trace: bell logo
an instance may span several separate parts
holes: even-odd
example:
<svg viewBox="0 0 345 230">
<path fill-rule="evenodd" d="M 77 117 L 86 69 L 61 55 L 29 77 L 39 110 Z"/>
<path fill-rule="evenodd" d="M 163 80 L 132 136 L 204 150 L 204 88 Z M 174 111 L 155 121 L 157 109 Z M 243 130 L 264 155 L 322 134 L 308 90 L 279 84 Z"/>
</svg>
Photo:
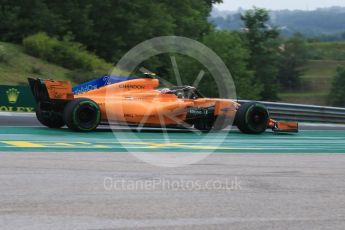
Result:
<svg viewBox="0 0 345 230">
<path fill-rule="evenodd" d="M 13 88 L 9 89 L 6 92 L 8 99 L 9 103 L 11 104 L 15 104 L 17 101 L 20 93 L 17 89 Z"/>
</svg>

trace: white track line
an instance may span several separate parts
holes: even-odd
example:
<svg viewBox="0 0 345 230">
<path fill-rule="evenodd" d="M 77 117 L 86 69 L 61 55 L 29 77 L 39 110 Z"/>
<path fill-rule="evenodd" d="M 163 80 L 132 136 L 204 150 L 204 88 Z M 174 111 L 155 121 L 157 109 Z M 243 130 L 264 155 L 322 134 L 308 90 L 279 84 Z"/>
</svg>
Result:
<svg viewBox="0 0 345 230">
<path fill-rule="evenodd" d="M 13 116 L 17 117 L 15 116 L 20 117 L 34 117 L 35 115 L 35 113 L 29 113 L 13 112 L 0 112 L 0 117 L 3 116 Z"/>
</svg>

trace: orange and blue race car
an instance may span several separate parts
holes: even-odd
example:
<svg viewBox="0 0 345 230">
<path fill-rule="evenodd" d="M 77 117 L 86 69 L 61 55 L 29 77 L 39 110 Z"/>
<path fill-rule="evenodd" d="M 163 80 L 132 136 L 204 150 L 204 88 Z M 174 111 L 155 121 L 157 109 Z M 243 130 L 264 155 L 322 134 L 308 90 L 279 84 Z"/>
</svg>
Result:
<svg viewBox="0 0 345 230">
<path fill-rule="evenodd" d="M 298 132 L 298 122 L 278 122 L 270 118 L 269 111 L 263 104 L 256 102 L 250 102 L 242 104 L 230 99 L 208 98 L 203 97 L 194 86 L 181 86 L 169 88 L 158 89 L 159 81 L 153 74 L 144 74 L 144 77 L 107 76 L 82 84 L 73 88 L 71 83 L 67 81 L 34 79 L 30 77 L 28 80 L 37 104 L 36 109 L 36 115 L 41 124 L 51 128 L 60 128 L 66 125 L 70 130 L 87 132 L 95 130 L 100 124 L 122 124 L 165 128 L 169 127 L 190 128 L 202 131 L 221 130 L 231 125 L 236 125 L 241 132 L 251 134 L 259 134 L 271 129 L 276 132 Z"/>
</svg>

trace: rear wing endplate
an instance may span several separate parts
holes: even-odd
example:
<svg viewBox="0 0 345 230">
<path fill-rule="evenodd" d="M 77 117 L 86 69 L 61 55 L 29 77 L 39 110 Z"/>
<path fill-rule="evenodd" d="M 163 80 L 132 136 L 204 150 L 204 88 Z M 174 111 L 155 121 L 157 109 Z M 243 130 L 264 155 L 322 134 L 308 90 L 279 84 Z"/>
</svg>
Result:
<svg viewBox="0 0 345 230">
<path fill-rule="evenodd" d="M 70 82 L 69 81 L 51 80 L 47 80 L 28 78 L 29 84 L 32 92 L 37 103 L 38 102 L 42 102 L 54 100 L 73 100 L 74 98 L 72 91 L 72 86 Z"/>
</svg>

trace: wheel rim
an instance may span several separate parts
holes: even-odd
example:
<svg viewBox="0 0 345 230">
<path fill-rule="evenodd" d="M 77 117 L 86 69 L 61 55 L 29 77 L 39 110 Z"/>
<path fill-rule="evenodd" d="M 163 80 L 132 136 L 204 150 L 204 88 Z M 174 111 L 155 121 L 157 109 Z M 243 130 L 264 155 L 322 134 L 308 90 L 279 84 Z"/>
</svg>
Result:
<svg viewBox="0 0 345 230">
<path fill-rule="evenodd" d="M 250 129 L 251 129 L 256 132 L 262 132 L 266 130 L 269 116 L 267 111 L 265 108 L 258 106 L 253 106 L 251 110 L 249 111 L 248 116 L 248 122 Z"/>
<path fill-rule="evenodd" d="M 99 120 L 99 111 L 93 104 L 87 103 L 82 103 L 84 104 L 80 104 L 77 108 L 75 112 L 75 121 L 79 128 L 83 130 L 91 130 L 95 128 L 98 124 Z"/>
</svg>

